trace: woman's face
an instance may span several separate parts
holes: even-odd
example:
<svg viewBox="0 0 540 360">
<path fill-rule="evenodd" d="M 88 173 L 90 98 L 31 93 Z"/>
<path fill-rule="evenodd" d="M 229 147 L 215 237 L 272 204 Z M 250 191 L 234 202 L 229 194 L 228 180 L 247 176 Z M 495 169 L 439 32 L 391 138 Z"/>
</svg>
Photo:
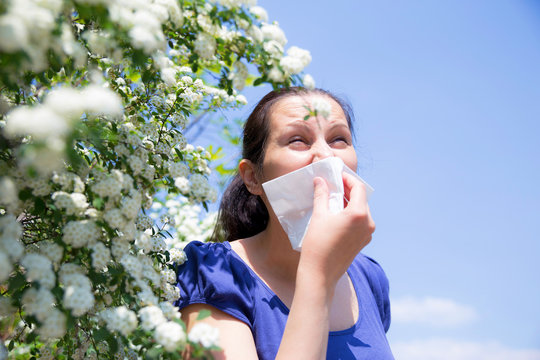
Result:
<svg viewBox="0 0 540 360">
<path fill-rule="evenodd" d="M 317 94 L 286 97 L 272 106 L 269 127 L 269 133 L 262 168 L 262 182 L 270 180 L 331 156 L 340 157 L 349 168 L 356 170 L 357 166 L 357 159 L 355 150 L 352 144 L 352 136 L 344 113 L 340 105 L 330 97 Z M 318 97 L 322 98 L 331 104 L 331 112 L 327 119 L 320 115 L 316 117 L 311 116 L 308 120 L 303 120 L 308 113 L 306 106 L 313 109 L 312 100 Z"/>
</svg>

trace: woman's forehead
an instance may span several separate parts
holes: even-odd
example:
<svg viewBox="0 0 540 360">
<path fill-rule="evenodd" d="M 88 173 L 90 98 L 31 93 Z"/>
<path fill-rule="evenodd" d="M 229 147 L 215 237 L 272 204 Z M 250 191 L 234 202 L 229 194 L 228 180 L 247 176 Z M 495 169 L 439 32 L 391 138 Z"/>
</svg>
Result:
<svg viewBox="0 0 540 360">
<path fill-rule="evenodd" d="M 321 99 L 327 102 L 331 107 L 331 111 L 329 116 L 327 119 L 323 119 L 330 123 L 337 122 L 347 122 L 345 114 L 340 104 L 330 97 L 326 95 L 318 94 L 311 94 L 307 95 L 303 95 L 289 96 L 282 99 L 275 103 L 270 110 L 270 126 L 276 126 L 285 125 L 288 123 L 300 120 L 304 120 L 307 115 L 309 115 L 310 109 L 314 110 L 314 102 Z M 311 117 L 306 121 L 309 123 L 315 118 Z"/>
</svg>

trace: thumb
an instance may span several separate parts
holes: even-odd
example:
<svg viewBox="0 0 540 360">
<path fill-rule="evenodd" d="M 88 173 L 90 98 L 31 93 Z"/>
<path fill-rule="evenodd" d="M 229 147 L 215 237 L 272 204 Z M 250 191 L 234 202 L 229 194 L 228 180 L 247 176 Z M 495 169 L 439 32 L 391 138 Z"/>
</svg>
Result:
<svg viewBox="0 0 540 360">
<path fill-rule="evenodd" d="M 313 213 L 322 213 L 328 211 L 328 187 L 325 180 L 320 177 L 314 177 L 314 192 L 313 209 Z"/>
</svg>

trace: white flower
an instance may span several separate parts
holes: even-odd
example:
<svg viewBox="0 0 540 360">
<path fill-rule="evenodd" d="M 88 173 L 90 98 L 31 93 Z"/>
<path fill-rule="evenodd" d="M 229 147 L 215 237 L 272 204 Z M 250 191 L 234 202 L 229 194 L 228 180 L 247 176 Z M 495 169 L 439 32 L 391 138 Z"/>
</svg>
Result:
<svg viewBox="0 0 540 360">
<path fill-rule="evenodd" d="M 72 191 L 76 193 L 81 193 L 85 190 L 85 185 L 79 176 L 73 173 L 69 172 L 60 172 L 62 173 L 55 172 L 52 177 L 52 181 L 56 184 L 60 185 L 63 191 Z"/>
<path fill-rule="evenodd" d="M 259 6 L 252 6 L 249 10 L 254 16 L 263 22 L 267 23 L 268 21 L 268 16 L 267 11 L 263 8 Z"/>
<path fill-rule="evenodd" d="M 164 268 L 161 272 L 162 281 L 167 282 L 165 283 L 175 284 L 176 282 L 176 274 L 174 270 L 167 268 L 165 270 Z"/>
<path fill-rule="evenodd" d="M 18 203 L 18 193 L 16 183 L 10 177 L 6 176 L 2 176 L 0 179 L 0 204 L 10 205 Z"/>
<path fill-rule="evenodd" d="M 66 332 L 66 321 L 67 319 L 64 313 L 59 310 L 55 308 L 50 310 L 47 317 L 43 321 L 40 326 L 37 330 L 41 337 L 45 339 L 56 339 L 60 338 L 64 336 Z"/>
<path fill-rule="evenodd" d="M 163 49 L 165 38 L 163 33 L 160 29 L 161 25 L 154 15 L 149 12 L 142 10 L 138 10 L 132 20 L 135 25 L 129 32 L 129 35 L 132 40 L 132 45 L 136 48 L 142 49 L 144 51 L 149 54 L 156 50 Z"/>
<path fill-rule="evenodd" d="M 1 217 L 0 218 L 0 251 L 9 257 L 13 261 L 18 260 L 22 255 L 24 251 L 24 247 L 19 240 L 22 234 L 22 227 L 13 215 L 6 215 Z"/>
<path fill-rule="evenodd" d="M 312 59 L 311 55 L 309 51 L 298 47 L 296 46 L 291 46 L 287 51 L 287 56 L 290 56 L 296 58 L 300 60 L 304 67 L 308 65 L 311 61 Z"/>
<path fill-rule="evenodd" d="M 112 241 L 111 251 L 116 260 L 117 260 L 121 259 L 124 255 L 128 255 L 129 254 L 130 246 L 129 242 L 122 240 L 124 239 L 118 238 L 114 238 Z"/>
<path fill-rule="evenodd" d="M 91 85 L 81 90 L 81 97 L 85 100 L 84 106 L 86 111 L 93 115 L 107 115 L 115 117 L 123 115 L 123 108 L 121 98 L 116 92 L 98 85 Z"/>
<path fill-rule="evenodd" d="M 0 297 L 0 318 L 7 316 L 10 316 L 16 312 L 16 308 L 11 304 L 11 299 L 7 297 L 1 296 Z"/>
<path fill-rule="evenodd" d="M 10 261 L 8 256 L 3 252 L 0 252 L 0 283 L 3 283 L 9 276 L 12 270 L 12 265 Z"/>
<path fill-rule="evenodd" d="M 131 222 L 130 222 L 126 224 L 126 226 L 121 229 L 120 237 L 127 241 L 131 241 L 134 240 L 137 232 L 137 229 L 135 223 Z"/>
<path fill-rule="evenodd" d="M 247 105 L 248 102 L 246 97 L 243 95 L 241 94 L 236 96 L 236 101 L 241 104 L 243 105 Z"/>
<path fill-rule="evenodd" d="M 274 40 L 278 42 L 282 47 L 286 45 L 287 41 L 286 37 L 283 31 L 278 25 L 274 24 L 263 24 L 261 28 L 262 33 L 265 40 Z"/>
<path fill-rule="evenodd" d="M 19 136 L 30 135 L 36 139 L 45 139 L 64 135 L 69 131 L 70 127 L 66 120 L 50 109 L 42 105 L 38 105 L 33 107 L 25 106 L 18 107 L 8 114 L 6 121 L 6 125 L 4 128 L 5 134 L 12 137 Z"/>
<path fill-rule="evenodd" d="M 186 341 L 186 335 L 182 327 L 178 324 L 174 322 L 170 321 L 161 324 L 157 326 L 154 335 L 156 341 L 163 346 L 165 350 L 171 352 L 175 350 L 182 344 Z"/>
<path fill-rule="evenodd" d="M 88 312 L 94 305 L 94 297 L 90 280 L 84 275 L 77 273 L 67 274 L 63 276 L 64 286 L 63 304 L 66 308 L 71 309 L 72 314 L 75 316 L 81 316 Z"/>
<path fill-rule="evenodd" d="M 60 170 L 64 167 L 65 147 L 65 141 L 60 137 L 55 137 L 52 135 L 45 139 L 44 144 L 46 146 L 39 148 L 30 148 L 25 152 L 21 162 L 22 167 L 32 167 L 41 175 L 45 175 L 47 180 L 50 174 L 54 171 Z M 40 195 L 34 189 L 33 193 L 37 196 L 45 196 L 50 192 L 50 187 L 47 192 Z"/>
<path fill-rule="evenodd" d="M 56 206 L 61 209 L 64 209 L 67 215 L 79 215 L 83 213 L 87 209 L 88 205 L 87 200 L 85 195 L 80 193 L 75 193 L 69 194 L 62 191 L 58 191 L 52 194 L 52 198 L 54 201 Z"/>
<path fill-rule="evenodd" d="M 137 326 L 137 318 L 135 312 L 131 311 L 125 306 L 122 306 L 111 309 L 106 310 L 101 314 L 106 323 L 109 330 L 113 331 L 117 331 L 125 336 L 129 335 Z"/>
<path fill-rule="evenodd" d="M 66 263 L 62 264 L 58 275 L 60 282 L 65 283 L 66 283 L 66 277 L 73 274 L 78 274 L 83 275 L 85 274 L 85 270 L 79 265 L 72 263 Z"/>
<path fill-rule="evenodd" d="M 35 178 L 33 178 L 28 180 L 26 185 L 32 188 L 32 194 L 36 196 L 44 196 L 49 195 L 52 190 L 52 189 L 46 177 L 42 176 L 39 177 Z"/>
<path fill-rule="evenodd" d="M 120 259 L 120 263 L 121 263 L 128 274 L 135 278 L 140 278 L 142 275 L 142 265 L 138 260 L 137 258 L 131 255 L 127 254 Z"/>
<path fill-rule="evenodd" d="M 193 174 L 190 179 L 190 187 L 192 195 L 195 200 L 200 201 L 208 199 L 212 189 L 209 184 L 207 179 L 201 174 Z"/>
<path fill-rule="evenodd" d="M 71 221 L 66 224 L 63 229 L 63 241 L 67 244 L 71 245 L 75 248 L 80 248 L 87 245 L 87 244 L 92 243 L 100 237 L 101 233 L 100 229 L 93 221 L 89 220 L 81 220 L 79 221 Z"/>
<path fill-rule="evenodd" d="M 92 252 L 92 266 L 98 271 L 103 270 L 111 259 L 110 251 L 103 243 L 98 242 L 91 246 Z"/>
<path fill-rule="evenodd" d="M 147 234 L 143 232 L 139 232 L 139 233 L 135 240 L 135 243 L 138 248 L 143 250 L 144 253 L 149 253 L 152 249 L 152 244 L 150 235 Z"/>
<path fill-rule="evenodd" d="M 141 207 L 141 203 L 140 196 L 138 198 L 130 197 L 124 197 L 122 200 L 121 209 L 122 213 L 126 218 L 130 220 L 135 219 Z"/>
<path fill-rule="evenodd" d="M 39 359 L 42 360 L 54 360 L 54 353 L 52 349 L 48 346 L 44 346 L 39 349 Z"/>
<path fill-rule="evenodd" d="M 201 58 L 206 59 L 213 59 L 216 48 L 216 40 L 212 35 L 202 32 L 198 34 L 194 44 L 194 50 Z"/>
<path fill-rule="evenodd" d="M 304 87 L 310 90 L 316 89 L 315 88 L 315 81 L 313 77 L 310 74 L 306 74 L 303 78 L 303 83 Z"/>
<path fill-rule="evenodd" d="M 122 210 L 115 208 L 108 210 L 104 213 L 103 218 L 109 225 L 111 228 L 116 229 L 120 229 L 124 227 L 126 223 L 126 220 L 122 214 Z"/>
<path fill-rule="evenodd" d="M 55 300 L 53 295 L 49 290 L 42 288 L 38 290 L 34 288 L 28 288 L 23 294 L 21 300 L 24 310 L 28 313 L 35 316 L 39 321 L 43 321 L 47 317 L 49 313 L 53 308 Z"/>
<path fill-rule="evenodd" d="M 184 85 L 184 86 L 188 86 L 192 84 L 193 84 L 193 78 L 190 76 L 182 76 L 181 81 Z"/>
<path fill-rule="evenodd" d="M 263 45 L 264 50 L 269 53 L 272 57 L 277 58 L 281 58 L 282 55 L 284 50 L 282 45 L 278 42 L 274 40 L 269 40 L 271 41 L 266 41 Z"/>
<path fill-rule="evenodd" d="M 172 302 L 178 300 L 180 297 L 180 291 L 177 287 L 170 284 L 163 284 L 161 287 L 164 293 L 163 296 L 165 299 Z"/>
<path fill-rule="evenodd" d="M 109 197 L 114 197 L 120 195 L 122 188 L 122 183 L 116 179 L 112 177 L 107 177 L 101 181 L 97 181 L 92 187 L 92 191 L 102 198 Z"/>
<path fill-rule="evenodd" d="M 288 55 L 284 57 L 280 60 L 280 64 L 287 73 L 292 74 L 297 74 L 301 72 L 311 61 L 311 56 L 309 51 L 293 46 L 287 52 Z"/>
<path fill-rule="evenodd" d="M 180 319 L 181 315 L 181 314 L 177 307 L 172 304 L 171 302 L 165 301 L 158 304 L 163 313 L 165 317 L 169 320 L 171 320 Z"/>
<path fill-rule="evenodd" d="M 247 66 L 240 61 L 236 61 L 234 64 L 235 72 L 231 73 L 228 77 L 233 80 L 233 86 L 239 90 L 241 90 L 244 88 L 246 79 L 248 78 L 249 74 L 247 67 Z"/>
<path fill-rule="evenodd" d="M 172 87 L 176 85 L 176 78 L 177 70 L 171 67 L 166 67 L 168 68 L 162 68 L 161 71 L 161 78 L 167 86 Z"/>
<path fill-rule="evenodd" d="M 8 13 L 0 17 L 0 49 L 8 53 L 15 52 L 28 46 L 28 34 L 27 29 L 23 22 L 18 18 L 13 16 Z"/>
<path fill-rule="evenodd" d="M 144 168 L 144 164 L 142 160 L 138 157 L 136 155 L 132 155 L 128 157 L 128 163 L 134 175 L 141 173 Z"/>
<path fill-rule="evenodd" d="M 219 330 L 207 324 L 202 322 L 197 322 L 193 327 L 189 333 L 188 338 L 191 342 L 198 343 L 202 344 L 205 348 L 209 348 L 213 346 L 217 346 L 219 343 Z"/>
<path fill-rule="evenodd" d="M 177 265 L 182 265 L 187 259 L 187 257 L 184 251 L 180 249 L 176 248 L 171 248 L 173 249 L 169 249 L 170 261 L 171 262 L 175 263 Z"/>
<path fill-rule="evenodd" d="M 154 223 L 151 217 L 148 216 L 143 214 L 139 214 L 136 219 L 136 225 L 139 230 L 143 230 L 150 229 L 154 224 Z"/>
<path fill-rule="evenodd" d="M 312 110 L 318 115 L 322 116 L 326 118 L 330 115 L 332 108 L 330 102 L 322 97 L 316 97 L 312 99 Z"/>
<path fill-rule="evenodd" d="M 171 176 L 171 177 L 175 178 L 182 177 L 187 177 L 189 174 L 189 168 L 185 163 L 181 162 L 175 162 L 169 161 L 168 164 L 168 169 Z"/>
<path fill-rule="evenodd" d="M 52 241 L 47 241 L 45 242 L 41 242 L 39 243 L 40 251 L 45 256 L 50 259 L 53 264 L 57 264 L 62 260 L 63 254 L 63 247 L 59 245 Z"/>
<path fill-rule="evenodd" d="M 153 236 L 151 239 L 151 251 L 155 252 L 159 252 L 163 251 L 166 247 L 166 243 L 165 243 L 164 239 L 158 236 Z"/>
<path fill-rule="evenodd" d="M 21 264 L 26 270 L 26 277 L 28 281 L 35 281 L 39 282 L 41 286 L 49 289 L 54 287 L 55 277 L 54 273 L 52 269 L 52 264 L 50 260 L 46 257 L 40 254 L 34 253 L 29 253 L 24 256 L 21 260 Z"/>
<path fill-rule="evenodd" d="M 51 91 L 46 97 L 44 103 L 46 105 L 56 113 L 61 116 L 72 119 L 75 119 L 80 117 L 84 111 L 84 100 L 81 96 L 79 90 L 68 87 L 64 87 Z"/>
<path fill-rule="evenodd" d="M 262 32 L 258 26 L 254 25 L 253 25 L 246 31 L 246 35 L 251 38 L 254 42 L 259 43 L 263 41 L 264 39 L 263 33 Z"/>
<path fill-rule="evenodd" d="M 280 69 L 274 66 L 275 67 L 272 67 L 268 73 L 268 77 L 271 81 L 276 82 L 282 82 L 286 79 L 287 75 L 283 73 Z"/>
<path fill-rule="evenodd" d="M 166 319 L 164 315 L 162 310 L 157 306 L 151 305 L 152 306 L 147 306 L 143 308 L 138 312 L 141 323 L 141 327 L 146 330 L 152 330 L 159 325 L 166 322 Z"/>
<path fill-rule="evenodd" d="M 296 74 L 300 73 L 303 69 L 304 68 L 302 63 L 300 59 L 294 57 L 286 56 L 280 60 L 280 64 L 285 71 L 290 74 Z"/>
</svg>

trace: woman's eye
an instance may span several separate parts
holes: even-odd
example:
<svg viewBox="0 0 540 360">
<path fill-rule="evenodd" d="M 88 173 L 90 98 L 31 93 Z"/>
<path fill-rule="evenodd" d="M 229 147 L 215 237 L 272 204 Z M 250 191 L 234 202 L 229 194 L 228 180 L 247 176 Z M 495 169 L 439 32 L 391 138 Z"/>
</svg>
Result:
<svg viewBox="0 0 540 360">
<path fill-rule="evenodd" d="M 345 144 L 347 144 L 348 146 L 349 142 L 348 139 L 347 139 L 344 137 L 338 137 L 334 139 L 333 138 L 332 143 Z"/>
<path fill-rule="evenodd" d="M 303 138 L 297 137 L 295 137 L 289 140 L 289 144 L 300 143 L 305 143 L 305 140 Z"/>
</svg>

